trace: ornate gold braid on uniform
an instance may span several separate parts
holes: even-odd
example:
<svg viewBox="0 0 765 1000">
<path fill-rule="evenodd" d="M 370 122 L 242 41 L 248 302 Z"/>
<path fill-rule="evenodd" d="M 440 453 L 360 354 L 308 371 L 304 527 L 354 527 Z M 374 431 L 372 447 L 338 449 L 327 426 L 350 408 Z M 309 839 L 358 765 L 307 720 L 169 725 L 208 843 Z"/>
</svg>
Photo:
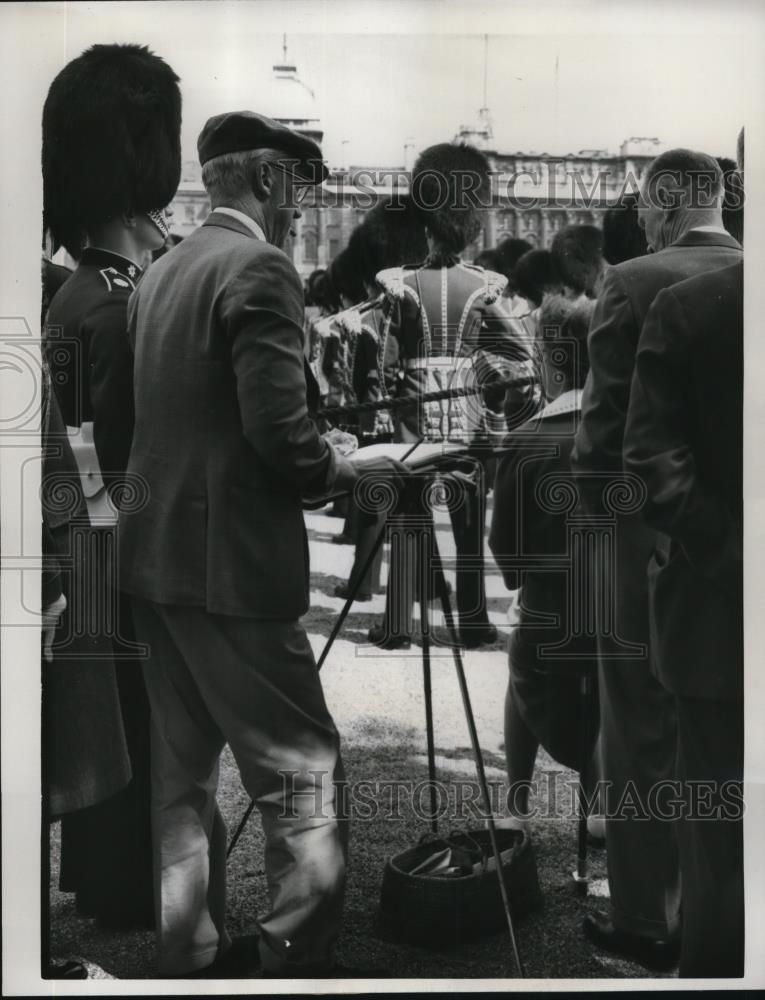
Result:
<svg viewBox="0 0 765 1000">
<path fill-rule="evenodd" d="M 403 300 L 407 292 L 414 298 L 416 304 L 419 308 L 420 302 L 418 294 L 412 287 L 406 285 L 404 280 L 406 275 L 414 272 L 401 267 L 395 267 L 380 271 L 376 276 L 376 280 L 390 298 L 398 301 Z"/>
</svg>

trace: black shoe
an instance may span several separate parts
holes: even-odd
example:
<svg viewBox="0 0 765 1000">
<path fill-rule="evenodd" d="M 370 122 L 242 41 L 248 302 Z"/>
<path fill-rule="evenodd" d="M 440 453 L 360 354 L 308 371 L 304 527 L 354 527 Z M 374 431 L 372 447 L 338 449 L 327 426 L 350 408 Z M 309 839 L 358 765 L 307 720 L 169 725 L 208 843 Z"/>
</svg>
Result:
<svg viewBox="0 0 765 1000">
<path fill-rule="evenodd" d="M 368 633 L 368 641 L 380 648 L 388 650 L 407 649 L 411 648 L 411 639 L 407 636 L 400 636 L 392 635 L 381 625 L 371 627 Z"/>
<path fill-rule="evenodd" d="M 667 939 L 653 939 L 640 934 L 624 931 L 615 927 L 610 917 L 598 911 L 585 915 L 583 922 L 583 931 L 586 938 L 599 948 L 635 962 L 653 971 L 668 971 L 677 966 L 680 954 L 680 941 L 679 934 Z"/>
<path fill-rule="evenodd" d="M 48 979 L 78 980 L 89 979 L 87 969 L 83 963 L 77 960 L 58 959 L 52 958 L 48 963 L 41 978 Z"/>
<path fill-rule="evenodd" d="M 339 584 L 334 589 L 335 596 L 347 600 L 350 595 L 350 592 L 348 584 Z M 356 593 L 354 600 L 360 602 L 366 602 L 371 601 L 372 597 L 371 593 L 359 592 Z"/>
<path fill-rule="evenodd" d="M 489 622 L 481 626 L 473 627 L 462 625 L 460 628 L 460 636 L 462 644 L 469 649 L 477 648 L 483 645 L 490 645 L 496 643 L 498 638 L 498 632 L 495 626 Z"/>
<path fill-rule="evenodd" d="M 225 954 L 217 958 L 209 965 L 201 969 L 186 973 L 161 975 L 160 979 L 183 979 L 250 978 L 260 973 L 260 959 L 258 945 L 259 937 L 256 933 L 239 937 L 232 940 L 231 946 Z"/>
</svg>

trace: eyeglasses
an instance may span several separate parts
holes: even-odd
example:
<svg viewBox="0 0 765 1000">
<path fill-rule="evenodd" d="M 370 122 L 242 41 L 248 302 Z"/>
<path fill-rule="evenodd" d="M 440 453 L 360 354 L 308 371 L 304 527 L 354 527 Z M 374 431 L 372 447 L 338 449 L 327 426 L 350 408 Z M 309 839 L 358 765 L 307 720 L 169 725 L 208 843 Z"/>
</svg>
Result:
<svg viewBox="0 0 765 1000">
<path fill-rule="evenodd" d="M 295 202 L 298 205 L 302 203 L 311 185 L 301 181 L 295 176 L 295 174 L 278 161 L 272 161 L 269 166 L 275 167 L 284 172 L 285 175 L 290 178 Z"/>
</svg>

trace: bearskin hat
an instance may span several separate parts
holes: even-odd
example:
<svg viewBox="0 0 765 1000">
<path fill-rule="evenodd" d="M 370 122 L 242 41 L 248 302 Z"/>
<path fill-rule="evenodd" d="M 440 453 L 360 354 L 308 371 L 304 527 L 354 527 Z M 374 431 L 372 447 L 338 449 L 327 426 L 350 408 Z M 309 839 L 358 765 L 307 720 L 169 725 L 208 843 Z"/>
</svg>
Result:
<svg viewBox="0 0 765 1000">
<path fill-rule="evenodd" d="M 327 277 L 334 294 L 335 302 L 339 305 L 341 295 L 355 304 L 363 301 L 366 296 L 358 257 L 353 254 L 349 245 L 332 260 L 327 270 Z"/>
<path fill-rule="evenodd" d="M 394 200 L 380 200 L 366 215 L 362 222 L 352 233 L 348 246 L 349 253 L 358 259 L 362 280 L 369 285 L 374 285 L 375 276 L 379 271 L 395 266 L 419 263 L 427 256 L 428 247 L 422 220 L 414 208 L 411 198 L 407 196 Z"/>
<path fill-rule="evenodd" d="M 478 254 L 473 262 L 475 265 L 494 272 L 499 273 L 500 259 L 496 249 L 487 249 Z"/>
<path fill-rule="evenodd" d="M 501 241 L 495 248 L 495 252 L 498 258 L 498 265 L 495 269 L 510 280 L 512 276 L 512 272 L 517 262 L 524 254 L 533 249 L 533 245 L 524 239 L 513 237 L 507 237 Z"/>
<path fill-rule="evenodd" d="M 181 179 L 180 129 L 181 121 L 181 99 L 178 78 L 170 66 L 144 46 L 132 44 L 95 45 L 67 64 L 52 82 L 43 108 L 42 151 L 44 222 L 56 245 L 64 245 L 73 256 L 79 257 L 87 228 L 130 210 L 141 212 L 164 208 L 172 200 Z"/>
<path fill-rule="evenodd" d="M 572 225 L 564 227 L 555 234 L 551 244 L 551 251 L 555 265 L 566 286 L 578 294 L 591 292 L 603 268 L 603 233 L 598 227 L 590 225 Z"/>
<path fill-rule="evenodd" d="M 480 210 L 489 206 L 491 193 L 491 172 L 488 160 L 478 149 L 466 144 L 441 143 L 428 148 L 418 158 L 412 171 L 411 194 L 415 209 L 442 252 L 458 254 L 477 237 L 481 227 Z"/>
<path fill-rule="evenodd" d="M 538 249 L 533 249 L 521 256 L 517 262 L 513 272 L 513 284 L 518 294 L 535 306 L 540 306 L 545 294 L 562 291 L 563 282 L 550 251 Z"/>
</svg>

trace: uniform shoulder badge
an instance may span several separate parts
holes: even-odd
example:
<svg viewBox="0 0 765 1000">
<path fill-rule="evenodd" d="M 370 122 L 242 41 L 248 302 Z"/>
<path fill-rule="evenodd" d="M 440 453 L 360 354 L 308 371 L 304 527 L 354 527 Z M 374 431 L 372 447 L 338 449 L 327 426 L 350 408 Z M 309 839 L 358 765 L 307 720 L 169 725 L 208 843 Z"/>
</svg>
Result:
<svg viewBox="0 0 765 1000">
<path fill-rule="evenodd" d="M 405 283 L 406 270 L 401 267 L 395 267 L 380 271 L 376 276 L 376 280 L 382 287 L 387 295 L 394 300 L 400 301 L 404 299 L 408 292 L 413 298 L 419 307 L 419 297 L 415 289 Z"/>
<path fill-rule="evenodd" d="M 120 273 L 115 267 L 108 267 L 100 270 L 100 274 L 106 284 L 108 291 L 111 292 L 117 290 L 126 290 L 131 291 L 135 290 L 135 282 L 129 277 Z"/>
</svg>

